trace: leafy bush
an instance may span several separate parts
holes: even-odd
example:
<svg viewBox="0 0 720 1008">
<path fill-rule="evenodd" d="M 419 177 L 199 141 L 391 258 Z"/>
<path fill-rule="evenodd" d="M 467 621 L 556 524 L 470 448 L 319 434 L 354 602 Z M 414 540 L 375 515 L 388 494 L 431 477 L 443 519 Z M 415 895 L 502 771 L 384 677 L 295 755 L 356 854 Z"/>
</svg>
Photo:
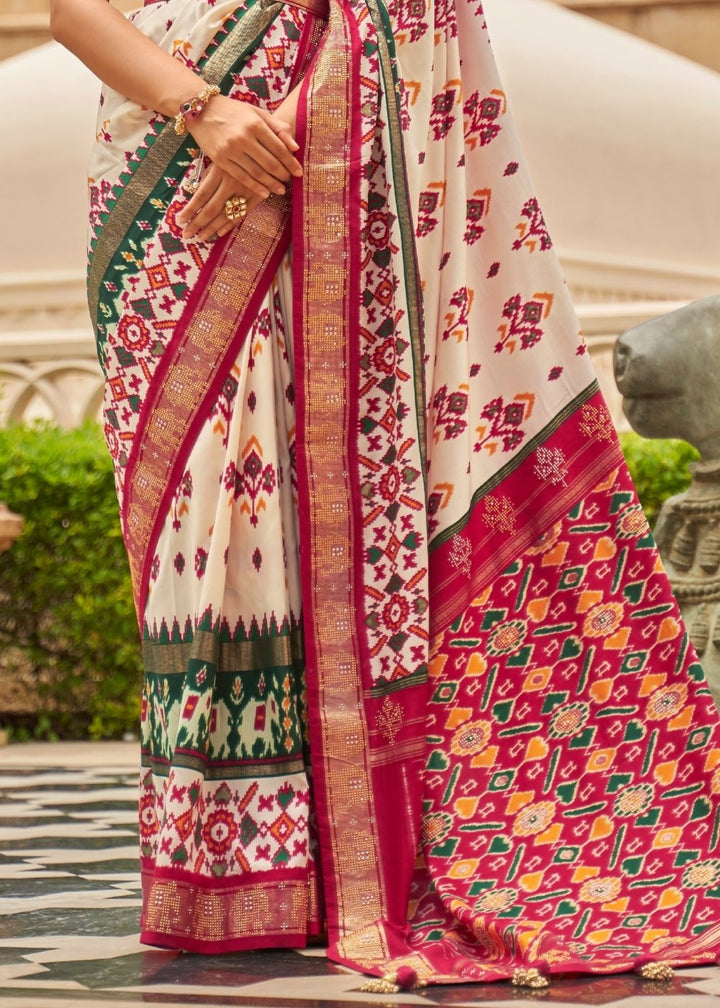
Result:
<svg viewBox="0 0 720 1008">
<path fill-rule="evenodd" d="M 141 660 L 127 562 L 121 537 L 111 466 L 98 426 L 90 425 L 71 431 L 40 425 L 0 429 L 0 499 L 24 517 L 24 532 L 9 551 L 0 554 L 0 718 L 15 734 L 49 738 L 111 738 L 136 729 L 141 681 Z M 686 466 L 698 453 L 683 441 L 648 441 L 633 433 L 621 436 L 624 453 L 651 525 L 664 498 L 685 489 L 691 480 Z M 8 696 L 19 687 L 28 701 L 20 715 L 8 714 Z"/>
<path fill-rule="evenodd" d="M 685 490 L 689 486 L 691 478 L 687 465 L 699 458 L 698 451 L 686 442 L 678 440 L 648 440 L 633 432 L 620 435 L 623 453 L 651 527 L 654 525 L 662 503 L 669 497 Z"/>
<path fill-rule="evenodd" d="M 25 696 L 22 715 L 8 714 L 9 700 L 0 700 L 0 716 L 15 735 L 54 738 L 112 738 L 137 729 L 140 688 L 140 650 L 126 555 L 121 536 L 110 460 L 97 424 L 68 431 L 45 425 L 0 428 L 0 499 L 25 518 L 23 532 L 10 550 L 0 555 L 0 695 L 9 698 L 12 690 Z"/>
</svg>

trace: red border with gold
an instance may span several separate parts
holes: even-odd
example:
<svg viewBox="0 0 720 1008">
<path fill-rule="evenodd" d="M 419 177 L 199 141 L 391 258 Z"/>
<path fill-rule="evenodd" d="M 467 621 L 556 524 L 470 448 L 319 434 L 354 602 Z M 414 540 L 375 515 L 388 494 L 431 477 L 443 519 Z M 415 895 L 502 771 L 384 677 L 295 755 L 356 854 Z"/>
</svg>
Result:
<svg viewBox="0 0 720 1008">
<path fill-rule="evenodd" d="M 356 406 L 353 402 L 354 338 L 359 323 L 360 179 L 358 112 L 360 44 L 353 15 L 334 1 L 323 47 L 300 101 L 298 136 L 305 149 L 305 174 L 298 192 L 293 238 L 294 313 L 298 459 L 306 661 L 315 804 L 319 825 L 329 937 L 332 945 L 351 933 L 365 933 L 367 958 L 380 962 L 388 953 L 382 922 L 386 915 L 375 797 L 372 790 L 368 729 L 363 712 L 362 641 L 357 621 L 363 609 L 354 574 L 359 564 L 360 520 L 352 451 Z"/>
<path fill-rule="evenodd" d="M 306 667 L 314 784 L 313 796 L 319 827 L 331 959 L 378 974 L 393 957 L 407 954 L 407 906 L 415 857 L 420 808 L 419 774 L 424 743 L 424 682 L 409 684 L 392 697 L 376 695 L 371 678 L 364 609 L 363 501 L 359 473 L 359 334 L 362 294 L 360 289 L 363 226 L 360 79 L 363 43 L 352 9 L 341 0 L 332 4 L 328 33 L 302 100 L 298 134 L 305 147 L 305 175 L 297 190 L 293 236 L 294 315 L 299 503 Z M 382 733 L 391 706 L 393 727 L 400 721 L 397 732 Z"/>
<path fill-rule="evenodd" d="M 157 369 L 143 407 L 127 468 L 122 518 L 139 621 L 142 625 L 152 553 L 178 480 L 196 438 L 239 350 L 290 241 L 287 197 L 272 197 L 253 210 L 240 229 L 236 229 L 214 249 L 199 281 Z"/>
</svg>

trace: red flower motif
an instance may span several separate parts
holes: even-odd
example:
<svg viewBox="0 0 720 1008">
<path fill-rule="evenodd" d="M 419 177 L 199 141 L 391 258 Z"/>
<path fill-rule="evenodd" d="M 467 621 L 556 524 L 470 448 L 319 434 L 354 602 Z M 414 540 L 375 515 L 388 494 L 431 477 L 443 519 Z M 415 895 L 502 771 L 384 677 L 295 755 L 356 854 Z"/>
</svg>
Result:
<svg viewBox="0 0 720 1008">
<path fill-rule="evenodd" d="M 404 625 L 409 613 L 409 606 L 405 598 L 398 594 L 394 594 L 385 606 L 383 610 L 383 619 L 387 627 L 396 633 Z"/>
<path fill-rule="evenodd" d="M 390 227 L 387 213 L 377 210 L 370 213 L 368 217 L 367 230 L 367 240 L 376 247 L 381 248 L 386 248 L 390 242 Z"/>
<path fill-rule="evenodd" d="M 182 199 L 171 203 L 166 212 L 165 221 L 168 226 L 170 231 L 173 236 L 180 239 L 182 238 L 183 228 L 177 221 L 177 214 L 183 209 L 186 204 Z"/>
<path fill-rule="evenodd" d="M 138 315 L 125 315 L 120 320 L 118 324 L 118 335 L 127 349 L 131 351 L 135 351 L 143 349 L 150 343 L 151 333 L 143 318 Z"/>
<path fill-rule="evenodd" d="M 232 813 L 226 809 L 219 809 L 209 814 L 203 826 L 202 831 L 203 840 L 211 853 L 219 857 L 226 855 L 229 851 L 238 833 L 238 826 Z"/>
<path fill-rule="evenodd" d="M 380 481 L 379 488 L 381 494 L 384 499 L 388 501 L 394 501 L 399 493 L 400 485 L 400 477 L 398 468 L 393 465 L 384 473 Z"/>
<path fill-rule="evenodd" d="M 388 338 L 375 349 L 373 356 L 373 363 L 376 368 L 388 374 L 394 373 L 396 362 L 396 350 L 393 338 Z"/>
<path fill-rule="evenodd" d="M 117 459 L 120 451 L 120 446 L 115 428 L 109 424 L 105 424 L 104 429 L 104 434 L 107 446 L 112 458 Z"/>
<path fill-rule="evenodd" d="M 158 822 L 155 804 L 155 795 L 151 792 L 146 792 L 141 797 L 139 803 L 139 827 L 141 836 L 143 840 L 151 839 L 158 831 Z"/>
</svg>

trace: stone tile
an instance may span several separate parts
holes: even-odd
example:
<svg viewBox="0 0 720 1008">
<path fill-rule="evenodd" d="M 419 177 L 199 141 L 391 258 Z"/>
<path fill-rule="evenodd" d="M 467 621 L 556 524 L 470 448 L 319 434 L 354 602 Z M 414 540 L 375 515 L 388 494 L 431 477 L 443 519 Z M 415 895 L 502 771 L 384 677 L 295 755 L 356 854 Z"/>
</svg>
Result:
<svg viewBox="0 0 720 1008">
<path fill-rule="evenodd" d="M 720 1008 L 720 968 L 711 966 L 680 970 L 669 984 L 649 984 L 634 975 L 587 978 L 554 978 L 548 991 L 517 990 L 508 983 L 444 986 L 393 995 L 376 995 L 362 990 L 364 978 L 328 963 L 322 949 L 273 950 L 208 957 L 141 947 L 137 934 L 140 893 L 136 839 L 137 744 L 85 744 L 16 746 L 0 750 L 0 1008 L 137 1008 L 150 1002 L 169 1008 L 237 1005 L 246 1008 L 321 1008 L 363 1005 L 385 1008 L 509 1008 L 531 1008 L 540 1004 L 565 1008 L 595 1005 L 604 1008 Z"/>
</svg>

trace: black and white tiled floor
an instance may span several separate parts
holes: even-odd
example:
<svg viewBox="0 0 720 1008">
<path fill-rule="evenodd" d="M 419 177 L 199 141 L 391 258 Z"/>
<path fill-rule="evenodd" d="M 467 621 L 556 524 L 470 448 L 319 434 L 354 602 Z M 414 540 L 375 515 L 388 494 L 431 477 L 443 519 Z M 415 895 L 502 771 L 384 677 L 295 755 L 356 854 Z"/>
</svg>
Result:
<svg viewBox="0 0 720 1008">
<path fill-rule="evenodd" d="M 471 1008 L 475 1006 L 565 1006 L 595 1005 L 607 1008 L 720 1008 L 720 967 L 681 970 L 669 984 L 653 985 L 632 976 L 554 980 L 548 992 L 519 991 L 507 984 L 429 988 L 417 993 L 378 995 L 361 992 L 362 979 L 327 963 L 321 949 L 272 951 L 208 957 L 153 950 L 140 945 L 137 936 L 140 885 L 137 871 L 135 817 L 137 748 L 136 743 L 14 745 L 0 749 L 0 1008 L 131 1008 L 148 1003 L 170 1008 L 238 1005 L 248 1008 L 337 1008 L 358 1005 Z"/>
</svg>

